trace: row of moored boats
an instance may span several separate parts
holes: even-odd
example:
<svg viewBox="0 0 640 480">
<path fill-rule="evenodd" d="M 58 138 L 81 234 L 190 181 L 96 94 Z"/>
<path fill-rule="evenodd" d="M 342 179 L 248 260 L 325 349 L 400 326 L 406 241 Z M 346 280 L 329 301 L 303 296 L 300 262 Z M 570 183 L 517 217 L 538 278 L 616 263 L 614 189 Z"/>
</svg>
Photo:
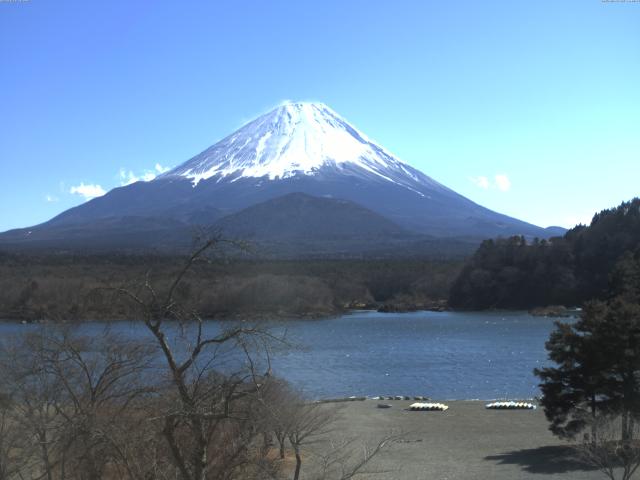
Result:
<svg viewBox="0 0 640 480">
<path fill-rule="evenodd" d="M 518 409 L 525 410 L 533 410 L 537 408 L 533 403 L 527 402 L 503 401 L 491 402 L 485 406 L 486 409 L 509 410 L 514 410 Z M 427 402 L 416 402 L 409 405 L 409 410 L 414 411 L 445 411 L 449 409 L 449 406 L 443 403 Z M 378 404 L 378 408 L 391 408 L 391 404 Z M 402 400 L 402 397 L 398 398 Z"/>
</svg>

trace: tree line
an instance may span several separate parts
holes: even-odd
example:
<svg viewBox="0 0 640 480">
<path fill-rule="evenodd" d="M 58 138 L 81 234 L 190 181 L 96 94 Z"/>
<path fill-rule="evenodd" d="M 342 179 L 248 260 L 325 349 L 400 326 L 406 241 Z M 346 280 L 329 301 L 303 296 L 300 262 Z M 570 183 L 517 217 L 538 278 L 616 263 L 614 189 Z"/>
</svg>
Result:
<svg viewBox="0 0 640 480">
<path fill-rule="evenodd" d="M 542 403 L 552 432 L 559 437 L 574 441 L 580 457 L 612 480 L 633 478 L 640 465 L 640 201 L 637 199 L 596 215 L 589 227 L 578 227 L 559 240 L 566 253 L 564 266 L 570 265 L 575 284 L 583 286 L 584 292 L 566 293 L 575 303 L 584 305 L 578 321 L 558 322 L 546 345 L 552 365 L 534 371 L 541 381 Z M 519 250 L 537 251 L 522 242 L 511 241 L 508 248 L 517 255 Z M 545 247 L 549 253 L 555 249 L 554 242 Z M 551 288 L 557 285 L 551 277 Z"/>
<path fill-rule="evenodd" d="M 338 314 L 352 308 L 376 308 L 385 304 L 422 305 L 447 298 L 450 284 L 458 273 L 461 264 L 458 260 L 444 261 L 422 259 L 372 260 L 261 260 L 249 258 L 214 258 L 207 262 L 195 265 L 184 278 L 176 295 L 207 318 L 225 318 L 314 317 Z M 105 288 L 120 285 L 131 285 L 148 278 L 156 285 L 166 288 L 169 281 L 181 267 L 182 258 L 167 256 L 107 255 L 48 255 L 44 256 L 5 254 L 0 256 L 0 318 L 34 320 L 50 319 L 79 320 L 126 319 L 132 317 L 131 305 L 109 295 Z"/>
<path fill-rule="evenodd" d="M 617 207 L 597 213 L 589 226 L 578 225 L 563 236 L 544 240 L 535 239 L 530 241 L 522 237 L 516 237 L 486 240 L 466 263 L 450 289 L 449 302 L 452 307 L 463 309 L 487 309 L 491 308 L 522 309 L 551 305 L 579 306 L 591 299 L 607 299 L 640 280 L 640 199 L 636 198 Z"/>
</svg>

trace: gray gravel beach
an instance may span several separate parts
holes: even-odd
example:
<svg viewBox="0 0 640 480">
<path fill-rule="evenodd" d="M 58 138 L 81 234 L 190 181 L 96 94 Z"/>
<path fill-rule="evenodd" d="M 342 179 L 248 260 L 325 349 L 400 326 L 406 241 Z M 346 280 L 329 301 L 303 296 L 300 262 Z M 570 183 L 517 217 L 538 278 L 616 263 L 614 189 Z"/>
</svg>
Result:
<svg viewBox="0 0 640 480">
<path fill-rule="evenodd" d="M 405 410 L 413 401 L 383 401 L 393 406 L 387 409 L 377 409 L 378 400 L 365 400 L 341 404 L 333 435 L 373 443 L 391 432 L 400 430 L 406 434 L 400 441 L 394 443 L 378 455 L 366 470 L 383 472 L 365 475 L 360 478 L 385 479 L 424 479 L 449 480 L 492 479 L 496 480 L 535 479 L 553 480 L 558 479 L 601 479 L 605 476 L 576 461 L 566 443 L 553 436 L 548 430 L 548 425 L 542 410 L 486 410 L 482 401 L 458 401 L 444 402 L 451 408 L 444 412 L 416 412 Z"/>
</svg>

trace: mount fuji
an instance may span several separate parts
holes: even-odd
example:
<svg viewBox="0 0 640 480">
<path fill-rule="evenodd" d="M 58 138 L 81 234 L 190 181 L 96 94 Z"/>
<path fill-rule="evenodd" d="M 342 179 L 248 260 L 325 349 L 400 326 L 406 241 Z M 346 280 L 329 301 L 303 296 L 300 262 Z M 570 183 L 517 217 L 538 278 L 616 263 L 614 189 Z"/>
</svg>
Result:
<svg viewBox="0 0 640 480">
<path fill-rule="evenodd" d="M 384 249 L 401 250 L 405 247 L 456 240 L 476 244 L 482 238 L 513 235 L 545 237 L 562 233 L 560 228 L 545 229 L 489 210 L 460 195 L 404 162 L 373 141 L 323 103 L 286 103 L 258 118 L 182 164 L 148 182 L 138 182 L 111 190 L 107 194 L 64 212 L 45 223 L 30 228 L 13 230 L 0 235 L 0 247 L 34 247 L 75 250 L 180 249 L 189 246 L 195 226 L 215 226 L 225 233 L 281 246 L 296 244 L 295 252 L 315 251 L 321 243 L 324 253 Z"/>
</svg>

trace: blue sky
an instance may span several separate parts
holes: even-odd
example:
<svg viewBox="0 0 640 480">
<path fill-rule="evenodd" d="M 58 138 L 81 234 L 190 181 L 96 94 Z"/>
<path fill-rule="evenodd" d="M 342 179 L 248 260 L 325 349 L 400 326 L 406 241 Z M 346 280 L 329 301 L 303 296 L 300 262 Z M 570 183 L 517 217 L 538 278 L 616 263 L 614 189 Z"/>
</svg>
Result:
<svg viewBox="0 0 640 480">
<path fill-rule="evenodd" d="M 405 161 L 458 192 L 487 207 L 544 226 L 588 222 L 593 213 L 640 194 L 640 2 L 562 1 L 316 1 L 76 1 L 14 0 L 0 3 L 0 230 L 37 224 L 97 193 L 181 163 L 228 134 L 247 121 L 287 99 L 322 101 Z"/>
</svg>

